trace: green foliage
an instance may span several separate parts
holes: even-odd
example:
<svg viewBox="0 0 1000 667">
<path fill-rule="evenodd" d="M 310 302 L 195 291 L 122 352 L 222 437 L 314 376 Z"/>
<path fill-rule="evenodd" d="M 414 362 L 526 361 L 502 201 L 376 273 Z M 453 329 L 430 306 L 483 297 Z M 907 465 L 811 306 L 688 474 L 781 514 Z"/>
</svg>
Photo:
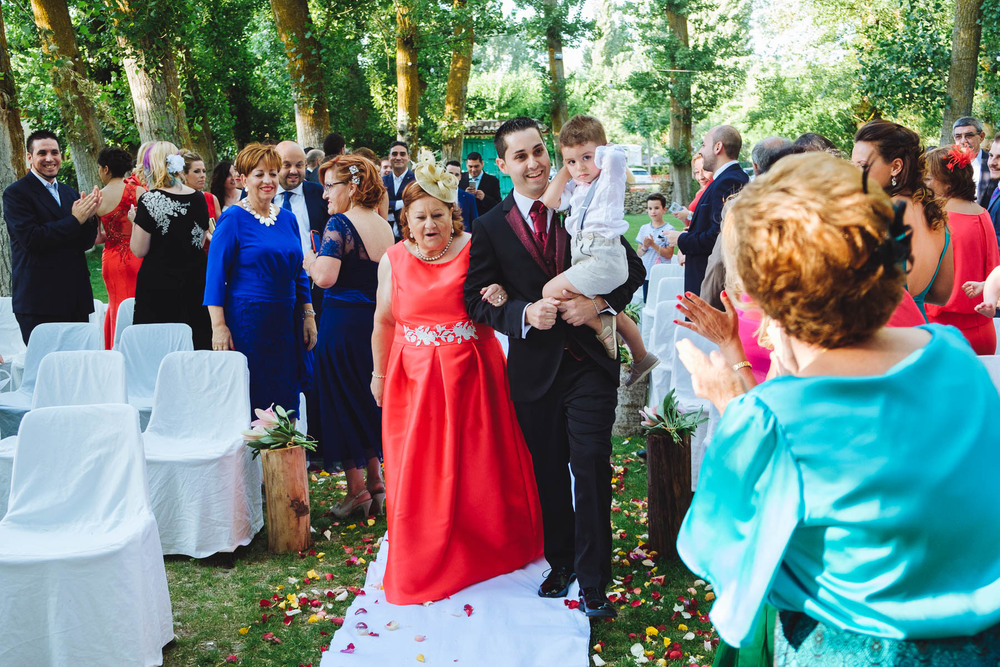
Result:
<svg viewBox="0 0 1000 667">
<path fill-rule="evenodd" d="M 641 423 L 646 435 L 653 434 L 669 435 L 676 444 L 683 444 L 683 439 L 693 434 L 701 423 L 708 421 L 708 417 L 704 415 L 704 409 L 699 407 L 697 412 L 682 412 L 676 399 L 675 392 L 672 388 L 669 393 L 665 396 L 659 410 L 655 407 L 648 407 L 641 412 L 644 419 Z"/>
</svg>

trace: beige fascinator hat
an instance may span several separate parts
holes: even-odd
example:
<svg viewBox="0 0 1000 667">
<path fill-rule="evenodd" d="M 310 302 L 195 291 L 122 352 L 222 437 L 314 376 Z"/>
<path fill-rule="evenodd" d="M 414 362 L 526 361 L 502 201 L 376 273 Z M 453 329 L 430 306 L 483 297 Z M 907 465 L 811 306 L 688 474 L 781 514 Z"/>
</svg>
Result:
<svg viewBox="0 0 1000 667">
<path fill-rule="evenodd" d="M 432 152 L 424 150 L 420 154 L 417 166 L 413 169 L 416 182 L 423 190 L 432 196 L 446 203 L 453 203 L 457 202 L 458 178 L 437 165 Z"/>
</svg>

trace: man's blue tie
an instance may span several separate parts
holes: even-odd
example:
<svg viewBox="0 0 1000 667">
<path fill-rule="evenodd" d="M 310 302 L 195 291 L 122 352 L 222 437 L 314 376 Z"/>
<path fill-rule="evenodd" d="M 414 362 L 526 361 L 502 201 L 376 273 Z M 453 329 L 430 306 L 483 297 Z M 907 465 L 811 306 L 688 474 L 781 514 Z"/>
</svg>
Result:
<svg viewBox="0 0 1000 667">
<path fill-rule="evenodd" d="M 284 199 L 282 204 L 282 208 L 289 211 L 292 211 L 291 199 L 292 191 L 285 190 L 283 193 Z"/>
</svg>

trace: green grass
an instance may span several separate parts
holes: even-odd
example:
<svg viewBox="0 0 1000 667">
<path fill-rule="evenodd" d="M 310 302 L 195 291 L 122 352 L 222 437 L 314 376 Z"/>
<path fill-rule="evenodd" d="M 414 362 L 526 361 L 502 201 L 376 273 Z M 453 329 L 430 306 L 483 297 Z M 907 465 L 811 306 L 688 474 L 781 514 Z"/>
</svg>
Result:
<svg viewBox="0 0 1000 667">
<path fill-rule="evenodd" d="M 90 279 L 94 298 L 108 304 L 108 293 L 101 272 L 103 245 L 98 245 L 85 253 L 88 267 L 90 274 Z"/>
<path fill-rule="evenodd" d="M 312 475 L 310 486 L 314 547 L 303 554 L 271 555 L 266 550 L 266 528 L 248 547 L 238 550 L 232 568 L 221 555 L 201 561 L 180 557 L 168 557 L 166 564 L 177 640 L 164 650 L 164 666 L 222 666 L 230 655 L 241 665 L 272 667 L 317 664 L 355 593 L 348 590 L 345 600 L 327 597 L 327 590 L 342 591 L 363 585 L 366 563 L 374 559 L 378 541 L 387 528 L 384 517 L 335 522 L 322 514 L 345 494 L 344 476 Z M 700 614 L 708 612 L 705 586 L 694 586 L 695 578 L 679 561 L 651 558 L 652 565 L 644 564 L 643 540 L 646 535 L 646 471 L 644 462 L 634 457 L 635 450 L 645 446 L 642 438 L 614 439 L 614 493 L 613 497 L 614 555 L 613 571 L 616 581 L 609 592 L 618 597 L 619 618 L 593 622 L 589 656 L 598 652 L 607 665 L 630 667 L 636 663 L 631 650 L 638 643 L 652 665 L 687 665 L 692 655 L 698 664 L 710 665 L 714 650 L 706 651 L 703 644 L 716 636 L 710 622 L 699 620 L 699 613 L 686 620 L 673 607 L 696 597 Z M 275 606 L 294 593 L 303 611 L 284 625 L 284 610 Z M 682 639 L 689 631 L 703 633 L 690 640 Z M 309 623 L 309 617 L 322 611 L 326 616 Z M 681 657 L 668 658 L 670 650 L 679 650 Z"/>
<path fill-rule="evenodd" d="M 625 235 L 628 242 L 632 244 L 633 248 L 637 248 L 637 244 L 635 240 L 640 228 L 649 222 L 649 217 L 644 214 L 626 214 L 625 219 L 629 224 L 629 228 Z M 667 212 L 664 217 L 667 222 L 675 229 L 682 230 L 684 223 Z"/>
</svg>

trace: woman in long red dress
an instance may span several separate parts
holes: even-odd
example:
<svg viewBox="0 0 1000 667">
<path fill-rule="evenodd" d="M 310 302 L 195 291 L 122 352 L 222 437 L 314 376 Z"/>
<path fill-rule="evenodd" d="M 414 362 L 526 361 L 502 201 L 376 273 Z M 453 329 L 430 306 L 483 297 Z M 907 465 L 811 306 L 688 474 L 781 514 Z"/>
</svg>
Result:
<svg viewBox="0 0 1000 667">
<path fill-rule="evenodd" d="M 404 190 L 400 227 L 405 240 L 391 247 L 380 262 L 373 344 L 374 366 L 372 392 L 383 409 L 383 450 L 386 482 L 389 552 L 383 584 L 387 600 L 394 604 L 413 604 L 445 598 L 473 584 L 518 569 L 542 555 L 541 518 L 531 459 L 513 410 L 501 348 L 491 328 L 471 321 L 464 306 L 463 287 L 469 260 L 469 235 L 463 231 L 461 212 L 453 205 L 457 197 L 457 179 L 429 162 L 415 168 L 416 181 Z"/>
<path fill-rule="evenodd" d="M 977 354 L 990 356 L 996 352 L 997 338 L 992 319 L 981 315 L 974 310 L 979 301 L 968 297 L 962 287 L 968 281 L 983 281 L 1000 262 L 1000 254 L 993 224 L 988 212 L 975 202 L 976 187 L 972 177 L 971 156 L 956 146 L 936 149 L 926 155 L 926 184 L 940 197 L 946 200 L 944 208 L 948 216 L 948 224 L 954 250 L 955 277 L 952 292 L 947 302 L 942 306 L 926 305 L 929 322 L 952 325 L 958 328 L 970 343 Z"/>
<path fill-rule="evenodd" d="M 104 333 L 105 347 L 110 350 L 113 345 L 118 307 L 124 300 L 135 296 L 136 278 L 142 261 L 131 252 L 130 247 L 132 224 L 127 216 L 130 209 L 146 190 L 132 182 L 126 182 L 125 177 L 130 173 L 133 163 L 129 153 L 119 148 L 105 148 L 98 154 L 99 175 L 104 185 L 102 191 L 102 203 L 98 211 L 105 243 L 102 258 L 102 276 L 107 288 L 109 303 L 105 318 Z"/>
</svg>

